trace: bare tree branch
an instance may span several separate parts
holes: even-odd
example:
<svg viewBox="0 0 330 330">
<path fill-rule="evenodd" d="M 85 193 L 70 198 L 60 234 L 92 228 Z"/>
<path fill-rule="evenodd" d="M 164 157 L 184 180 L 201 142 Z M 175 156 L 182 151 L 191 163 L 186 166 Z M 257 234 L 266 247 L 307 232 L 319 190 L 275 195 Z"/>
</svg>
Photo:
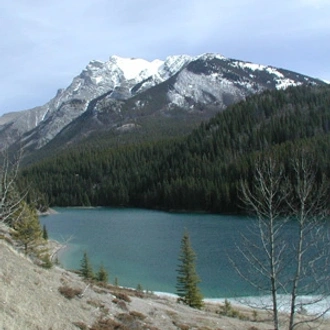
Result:
<svg viewBox="0 0 330 330">
<path fill-rule="evenodd" d="M 290 172 L 285 174 L 282 166 L 271 158 L 263 162 L 259 160 L 256 165 L 254 181 L 250 186 L 245 182 L 241 182 L 242 201 L 254 216 L 255 224 L 254 232 L 258 236 L 242 236 L 242 244 L 237 249 L 250 270 L 244 265 L 244 271 L 231 260 L 239 275 L 256 288 L 270 293 L 272 300 L 273 325 L 276 330 L 280 329 L 279 314 L 279 293 L 287 294 L 290 298 L 288 329 L 292 330 L 302 323 L 307 323 L 317 320 L 330 310 L 330 306 L 316 313 L 297 319 L 295 314 L 306 306 L 318 304 L 328 296 L 329 292 L 330 272 L 330 251 L 329 226 L 324 220 L 326 207 L 325 200 L 327 188 L 324 184 L 317 184 L 316 175 L 310 155 L 303 151 L 300 155 L 294 158 L 291 163 Z M 301 295 L 310 295 L 308 300 L 297 299 Z M 265 280 L 267 284 L 262 284 L 260 277 Z"/>
</svg>

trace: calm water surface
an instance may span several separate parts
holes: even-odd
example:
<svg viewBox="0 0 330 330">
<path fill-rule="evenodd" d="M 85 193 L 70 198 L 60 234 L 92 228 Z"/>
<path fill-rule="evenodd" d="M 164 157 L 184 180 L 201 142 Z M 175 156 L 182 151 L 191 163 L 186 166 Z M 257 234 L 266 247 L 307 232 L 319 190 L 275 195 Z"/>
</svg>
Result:
<svg viewBox="0 0 330 330">
<path fill-rule="evenodd" d="M 77 208 L 56 208 L 58 214 L 41 217 L 41 223 L 46 225 L 50 237 L 62 242 L 69 240 L 68 247 L 60 255 L 60 262 L 66 269 L 78 269 L 84 252 L 86 251 L 96 271 L 102 262 L 109 273 L 111 283 L 117 277 L 120 285 L 136 288 L 139 283 L 147 290 L 175 293 L 176 275 L 181 239 L 186 228 L 188 230 L 193 248 L 197 255 L 196 268 L 201 280 L 200 287 L 205 297 L 230 297 L 257 294 L 252 288 L 238 276 L 228 260 L 228 255 L 232 255 L 235 250 L 235 245 L 240 239 L 240 232 L 244 231 L 249 222 L 245 217 L 235 216 L 197 214 L 180 214 L 138 209 L 102 208 L 87 209 Z"/>
</svg>

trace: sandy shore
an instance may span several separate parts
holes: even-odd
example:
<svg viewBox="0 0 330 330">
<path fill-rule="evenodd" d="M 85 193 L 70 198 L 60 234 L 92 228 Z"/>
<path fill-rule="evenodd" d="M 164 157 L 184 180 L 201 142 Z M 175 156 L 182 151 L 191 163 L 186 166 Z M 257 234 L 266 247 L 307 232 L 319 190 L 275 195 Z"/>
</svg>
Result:
<svg viewBox="0 0 330 330">
<path fill-rule="evenodd" d="M 59 213 L 55 210 L 51 208 L 48 208 L 47 211 L 43 212 L 38 211 L 38 216 L 44 216 L 57 214 Z"/>
</svg>

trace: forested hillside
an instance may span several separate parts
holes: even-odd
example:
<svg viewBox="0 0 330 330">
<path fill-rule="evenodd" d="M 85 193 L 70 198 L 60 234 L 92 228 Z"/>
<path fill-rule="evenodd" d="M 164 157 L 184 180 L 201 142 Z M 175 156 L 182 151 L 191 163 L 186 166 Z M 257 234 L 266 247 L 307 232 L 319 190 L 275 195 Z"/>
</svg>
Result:
<svg viewBox="0 0 330 330">
<path fill-rule="evenodd" d="M 209 212 L 235 212 L 239 211 L 238 184 L 240 179 L 251 180 L 253 167 L 256 159 L 271 156 L 282 161 L 289 172 L 291 156 L 302 151 L 316 163 L 319 180 L 328 180 L 330 173 L 330 86 L 317 87 L 303 86 L 288 89 L 284 91 L 269 91 L 251 97 L 244 101 L 230 107 L 185 137 L 112 148 L 93 148 L 92 144 L 85 148 L 79 147 L 70 150 L 31 166 L 22 171 L 22 183 L 31 185 L 31 195 L 40 192 L 51 206 L 87 206 L 91 205 L 114 206 L 127 206 L 181 210 L 201 210 Z"/>
</svg>

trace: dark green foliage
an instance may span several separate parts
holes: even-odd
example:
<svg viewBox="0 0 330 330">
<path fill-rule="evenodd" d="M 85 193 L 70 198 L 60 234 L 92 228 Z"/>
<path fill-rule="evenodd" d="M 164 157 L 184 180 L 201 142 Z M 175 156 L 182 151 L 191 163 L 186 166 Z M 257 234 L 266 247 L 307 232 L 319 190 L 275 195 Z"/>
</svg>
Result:
<svg viewBox="0 0 330 330">
<path fill-rule="evenodd" d="M 46 225 L 43 225 L 43 236 L 42 234 L 43 238 L 43 239 L 48 240 L 48 234 L 47 230 Z"/>
<path fill-rule="evenodd" d="M 80 272 L 83 278 L 87 279 L 91 279 L 90 280 L 94 278 L 93 270 L 88 257 L 87 252 L 84 252 L 83 259 L 82 257 L 81 263 Z"/>
<path fill-rule="evenodd" d="M 42 232 L 36 210 L 32 207 L 28 205 L 23 201 L 20 204 L 13 216 L 17 220 L 12 224 L 15 231 L 13 234 L 14 238 L 23 244 L 25 253 L 31 252 L 35 250 L 40 241 L 42 237 Z"/>
<path fill-rule="evenodd" d="M 139 292 L 143 292 L 143 288 L 141 284 L 139 283 L 137 286 L 136 290 Z"/>
<path fill-rule="evenodd" d="M 53 267 L 53 264 L 50 258 L 50 256 L 48 253 L 44 255 L 41 259 L 42 263 L 41 266 L 44 268 L 49 269 Z"/>
<path fill-rule="evenodd" d="M 195 268 L 195 262 L 196 256 L 191 246 L 189 235 L 185 232 L 181 241 L 181 250 L 179 258 L 180 263 L 177 272 L 178 272 L 176 289 L 181 301 L 190 306 L 194 308 L 200 308 L 203 306 L 203 302 L 201 293 L 198 287 L 198 284 L 200 281 Z"/>
<path fill-rule="evenodd" d="M 239 313 L 239 311 L 233 308 L 230 302 L 226 299 L 225 299 L 224 303 L 219 312 L 220 315 L 224 315 L 230 317 L 242 319 L 245 319 L 245 317 Z"/>
<path fill-rule="evenodd" d="M 58 266 L 60 266 L 60 262 L 58 257 L 57 255 L 54 261 L 54 264 Z"/>
<path fill-rule="evenodd" d="M 319 87 L 303 86 L 280 91 L 269 91 L 251 97 L 244 101 L 230 107 L 185 137 L 167 139 L 149 142 L 136 136 L 136 144 L 107 147 L 106 139 L 92 139 L 82 148 L 72 149 L 25 169 L 22 174 L 21 184 L 31 183 L 35 195 L 42 193 L 50 206 L 125 206 L 196 211 L 197 210 L 219 213 L 240 211 L 237 187 L 241 179 L 251 182 L 253 165 L 257 159 L 270 158 L 285 160 L 287 172 L 290 156 L 302 149 L 313 151 L 314 160 L 317 164 L 317 173 L 323 173 L 327 181 L 330 174 L 330 91 L 329 86 Z"/>
<path fill-rule="evenodd" d="M 107 283 L 109 279 L 108 273 L 105 269 L 102 263 L 101 265 L 98 272 L 97 272 L 96 276 L 96 280 L 100 282 Z"/>
</svg>

